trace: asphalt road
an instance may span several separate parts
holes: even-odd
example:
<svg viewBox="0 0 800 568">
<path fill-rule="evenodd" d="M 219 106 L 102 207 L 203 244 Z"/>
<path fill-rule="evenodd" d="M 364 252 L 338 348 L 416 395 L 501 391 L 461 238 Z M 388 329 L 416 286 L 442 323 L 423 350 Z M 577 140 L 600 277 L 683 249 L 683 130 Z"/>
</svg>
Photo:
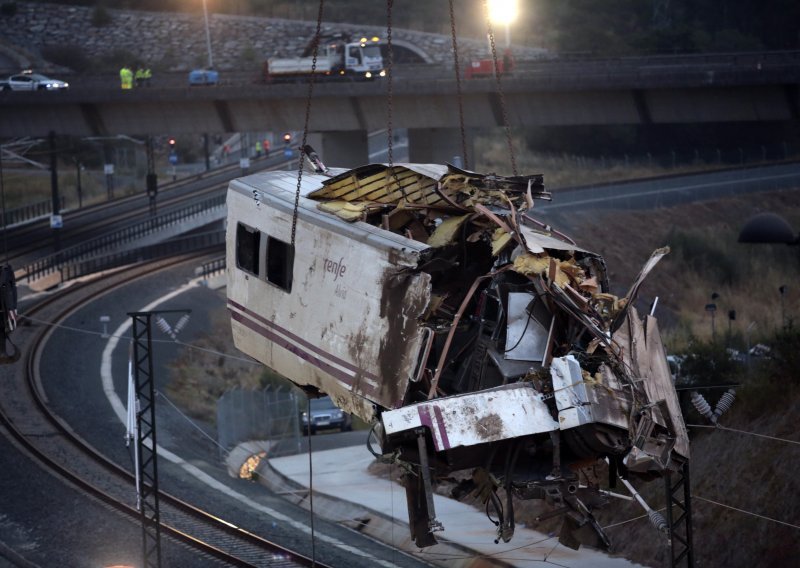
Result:
<svg viewBox="0 0 800 568">
<path fill-rule="evenodd" d="M 194 265 L 164 275 L 147 278 L 115 294 L 98 298 L 69 317 L 63 328 L 56 330 L 42 357 L 41 368 L 46 392 L 55 409 L 79 434 L 115 461 L 133 468 L 130 451 L 124 444 L 124 427 L 112 410 L 104 393 L 100 378 L 100 361 L 108 340 L 99 336 L 101 315 L 111 318 L 107 329 L 112 332 L 129 319 L 127 312 L 141 310 L 157 298 L 180 287 L 191 278 Z M 221 461 L 219 449 L 212 440 L 217 435 L 211 424 L 191 423 L 158 397 L 157 404 L 157 437 L 159 445 L 176 454 L 214 480 L 242 496 L 239 501 L 225 497 L 186 471 L 190 468 L 160 458 L 158 466 L 160 488 L 255 533 L 312 556 L 312 542 L 306 532 L 298 532 L 293 525 L 309 523 L 309 512 L 293 505 L 256 483 L 230 477 Z M 318 559 L 334 566 L 371 567 L 377 565 L 410 567 L 427 565 L 336 524 L 316 518 L 315 524 L 316 537 L 314 547 Z M 224 306 L 222 294 L 199 285 L 159 305 L 157 309 L 192 309 L 192 316 L 180 339 L 190 344 L 197 335 L 208 331 L 211 312 Z M 157 390 L 164 391 L 169 375 L 167 367 L 182 348 L 154 330 L 153 340 L 162 339 L 153 347 L 154 377 Z M 123 340 L 113 352 L 111 367 L 115 392 L 124 402 L 127 392 L 128 340 Z M 313 449 L 323 449 L 339 443 L 361 443 L 366 437 L 365 430 L 342 434 L 320 434 L 312 438 Z M 347 547 L 355 547 L 359 555 L 348 552 Z M 169 562 L 165 565 L 186 565 Z M 65 566 L 78 565 L 67 562 Z"/>
</svg>

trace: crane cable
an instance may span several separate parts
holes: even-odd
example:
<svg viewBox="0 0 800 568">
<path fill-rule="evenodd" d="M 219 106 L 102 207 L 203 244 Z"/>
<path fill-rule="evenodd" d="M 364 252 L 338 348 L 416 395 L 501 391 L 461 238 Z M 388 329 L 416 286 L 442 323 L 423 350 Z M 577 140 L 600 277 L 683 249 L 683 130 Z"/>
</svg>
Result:
<svg viewBox="0 0 800 568">
<path fill-rule="evenodd" d="M 517 177 L 518 173 L 509 122 L 506 103 L 501 83 L 501 75 L 498 61 L 494 34 L 489 13 L 488 0 L 483 0 L 484 12 L 486 20 L 487 32 L 490 42 L 497 93 L 499 100 L 508 149 L 513 175 Z"/>
<path fill-rule="evenodd" d="M 324 0 L 320 0 L 316 24 L 315 34 L 312 42 L 313 46 L 311 73 L 309 77 L 302 141 L 299 148 L 298 171 L 296 190 L 291 230 L 291 246 L 293 251 L 296 239 L 296 228 L 298 216 L 302 177 L 304 166 L 304 160 L 306 151 L 313 92 L 316 75 L 317 60 L 321 35 L 321 26 L 324 10 Z"/>
<path fill-rule="evenodd" d="M 387 69 L 387 160 L 390 170 L 393 170 L 393 56 L 392 33 L 392 14 L 393 0 L 387 0 L 387 56 L 388 60 Z"/>
<path fill-rule="evenodd" d="M 311 73 L 309 78 L 302 140 L 299 151 L 297 182 L 291 228 L 291 249 L 294 254 L 301 187 L 310 117 L 321 33 L 321 27 L 324 11 L 324 0 L 320 0 L 319 5 L 315 31 L 313 40 Z M 311 441 L 311 431 L 310 400 L 307 401 L 308 437 L 309 485 L 308 489 L 311 538 L 311 552 L 312 564 L 316 564 L 315 533 L 313 495 L 313 469 Z"/>
<path fill-rule="evenodd" d="M 3 253 L 5 264 L 8 264 L 9 257 L 7 239 L 8 241 L 8 233 L 6 229 L 6 221 L 7 217 L 6 213 L 7 211 L 5 201 L 5 192 L 3 175 L 2 156 L 2 147 L 0 144 L 0 197 L 2 201 L 2 219 L 3 241 Z"/>
<path fill-rule="evenodd" d="M 393 63 L 394 57 L 392 39 L 392 16 L 393 0 L 387 0 L 387 54 L 388 58 L 387 73 L 387 152 L 388 170 L 403 197 L 403 202 L 407 201 L 407 195 L 405 189 L 400 180 L 394 167 L 393 156 Z"/>
<path fill-rule="evenodd" d="M 456 31 L 456 26 L 454 8 L 454 0 L 448 0 L 451 28 L 451 32 L 454 66 L 456 81 L 457 95 L 459 114 L 459 120 L 461 139 L 463 165 L 464 169 L 469 169 L 469 160 L 467 150 L 467 143 L 464 122 L 463 102 L 461 80 L 461 71 L 459 61 Z"/>
</svg>

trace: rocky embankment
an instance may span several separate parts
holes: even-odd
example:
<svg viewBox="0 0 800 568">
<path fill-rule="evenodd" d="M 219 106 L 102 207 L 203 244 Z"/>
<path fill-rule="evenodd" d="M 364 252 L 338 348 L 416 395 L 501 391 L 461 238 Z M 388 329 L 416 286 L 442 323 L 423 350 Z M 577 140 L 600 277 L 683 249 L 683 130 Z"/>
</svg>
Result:
<svg viewBox="0 0 800 568">
<path fill-rule="evenodd" d="M 42 58 L 54 49 L 77 51 L 89 61 L 99 62 L 124 59 L 130 63 L 139 62 L 163 71 L 181 71 L 206 64 L 208 55 L 203 12 L 193 14 L 111 10 L 103 10 L 101 19 L 96 8 L 44 3 L 16 2 L 17 8 L 14 14 L 0 16 L 3 32 L 0 38 L 0 53 L 16 58 L 19 66 L 34 66 L 43 70 L 54 67 Z M 209 13 L 209 25 L 214 67 L 225 70 L 242 69 L 268 58 L 302 55 L 314 33 L 316 22 Z M 452 61 L 452 44 L 449 36 L 393 28 L 392 39 L 394 45 L 426 62 L 445 63 Z M 386 29 L 382 27 L 324 23 L 323 34 L 346 33 L 386 38 Z M 459 38 L 459 54 L 463 61 L 488 56 L 486 41 Z M 518 58 L 533 58 L 544 53 L 541 49 L 514 46 Z"/>
</svg>

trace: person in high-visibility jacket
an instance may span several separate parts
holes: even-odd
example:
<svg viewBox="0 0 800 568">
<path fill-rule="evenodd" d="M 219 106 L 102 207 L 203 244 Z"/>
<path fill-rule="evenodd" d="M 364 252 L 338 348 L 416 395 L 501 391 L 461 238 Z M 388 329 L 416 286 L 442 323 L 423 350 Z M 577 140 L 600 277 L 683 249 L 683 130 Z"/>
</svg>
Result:
<svg viewBox="0 0 800 568">
<path fill-rule="evenodd" d="M 121 89 L 131 89 L 133 86 L 133 72 L 127 66 L 123 66 L 120 71 Z"/>
<path fill-rule="evenodd" d="M 262 145 L 260 141 L 256 141 L 255 145 L 255 149 L 256 157 L 260 157 L 262 152 Z"/>
<path fill-rule="evenodd" d="M 152 75 L 151 69 L 148 67 L 143 70 L 144 79 L 143 79 L 145 87 L 146 86 L 150 86 Z"/>
<path fill-rule="evenodd" d="M 137 88 L 144 85 L 145 76 L 144 69 L 140 67 L 138 67 L 135 72 L 134 79 L 134 83 Z"/>
</svg>

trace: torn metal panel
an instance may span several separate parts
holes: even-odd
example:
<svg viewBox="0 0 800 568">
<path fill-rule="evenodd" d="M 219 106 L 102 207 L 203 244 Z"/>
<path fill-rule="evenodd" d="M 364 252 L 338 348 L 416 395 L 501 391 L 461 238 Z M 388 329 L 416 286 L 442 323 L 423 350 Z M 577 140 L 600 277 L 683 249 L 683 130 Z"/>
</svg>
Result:
<svg viewBox="0 0 800 568">
<path fill-rule="evenodd" d="M 621 301 L 623 305 L 622 311 L 616 316 L 614 321 L 611 326 L 611 330 L 616 330 L 621 324 L 626 314 L 627 307 L 632 305 L 635 301 L 640 287 L 647 276 L 660 260 L 670 252 L 669 247 L 663 247 L 654 251 L 640 272 L 626 295 Z"/>
<path fill-rule="evenodd" d="M 557 407 L 559 411 L 559 428 L 564 430 L 595 422 L 590 399 L 580 366 L 573 356 L 559 357 L 552 360 L 550 370 Z"/>
<path fill-rule="evenodd" d="M 546 250 L 573 251 L 587 253 L 589 252 L 577 246 L 573 243 L 560 239 L 553 233 L 540 231 L 526 225 L 522 224 L 519 228 L 528 251 L 533 254 L 543 254 Z"/>
<path fill-rule="evenodd" d="M 646 316 L 645 323 L 648 363 L 648 371 L 647 375 L 649 379 L 645 383 L 650 400 L 664 401 L 668 409 L 664 412 L 671 421 L 670 427 L 674 429 L 673 434 L 675 438 L 675 451 L 687 460 L 690 456 L 689 438 L 682 415 L 678 398 L 671 378 L 671 374 L 656 319 L 652 316 Z"/>
<path fill-rule="evenodd" d="M 505 359 L 542 362 L 545 357 L 547 346 L 549 318 L 545 323 L 540 322 L 533 313 L 538 298 L 531 293 L 508 293 L 508 305 L 507 344 L 511 345 L 502 353 Z"/>
<path fill-rule="evenodd" d="M 540 394 L 529 383 L 518 383 L 476 393 L 441 398 L 406 406 L 400 409 L 384 412 L 381 417 L 386 434 L 390 436 L 424 427 L 431 432 L 436 451 L 445 451 L 461 446 L 472 446 L 551 431 L 558 428 Z"/>
</svg>

